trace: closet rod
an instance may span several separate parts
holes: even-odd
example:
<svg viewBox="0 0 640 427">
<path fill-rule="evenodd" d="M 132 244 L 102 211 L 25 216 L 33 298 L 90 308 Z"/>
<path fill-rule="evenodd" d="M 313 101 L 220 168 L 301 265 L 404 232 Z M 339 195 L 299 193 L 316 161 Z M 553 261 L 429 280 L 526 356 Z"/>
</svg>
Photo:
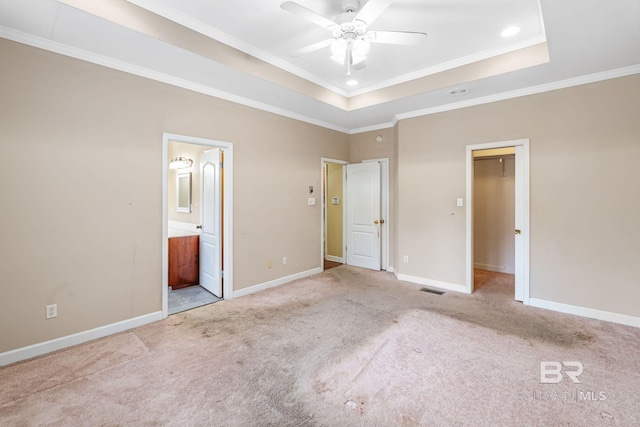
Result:
<svg viewBox="0 0 640 427">
<path fill-rule="evenodd" d="M 507 155 L 499 156 L 488 156 L 478 157 L 474 158 L 474 161 L 481 160 L 486 160 L 505 159 L 515 159 L 515 155 L 511 154 Z"/>
</svg>

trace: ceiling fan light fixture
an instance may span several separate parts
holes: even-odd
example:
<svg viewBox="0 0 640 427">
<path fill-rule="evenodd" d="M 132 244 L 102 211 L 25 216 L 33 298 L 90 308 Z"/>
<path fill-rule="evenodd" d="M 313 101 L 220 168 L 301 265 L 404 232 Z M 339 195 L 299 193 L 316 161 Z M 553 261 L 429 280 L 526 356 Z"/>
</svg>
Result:
<svg viewBox="0 0 640 427">
<path fill-rule="evenodd" d="M 351 65 L 356 65 L 366 60 L 366 56 L 370 49 L 370 43 L 364 40 L 358 39 L 352 41 L 350 40 L 339 39 L 332 42 L 331 47 L 331 53 L 332 51 L 331 59 L 340 64 L 345 65 L 348 50 L 351 52 Z"/>
<path fill-rule="evenodd" d="M 370 49 L 370 42 L 362 39 L 358 39 L 352 42 L 352 48 L 354 55 L 355 56 L 360 56 L 364 58 L 362 59 L 366 59 L 366 55 L 368 54 Z"/>
<path fill-rule="evenodd" d="M 347 47 L 347 42 L 343 40 L 334 40 L 331 45 L 331 50 L 332 54 L 331 59 L 340 64 L 344 65 Z"/>
</svg>

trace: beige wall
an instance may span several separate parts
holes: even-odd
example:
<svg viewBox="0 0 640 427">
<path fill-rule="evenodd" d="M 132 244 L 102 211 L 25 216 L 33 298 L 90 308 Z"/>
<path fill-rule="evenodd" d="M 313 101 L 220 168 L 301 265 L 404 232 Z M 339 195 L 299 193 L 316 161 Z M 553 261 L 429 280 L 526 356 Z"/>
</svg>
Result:
<svg viewBox="0 0 640 427">
<path fill-rule="evenodd" d="M 515 274 L 515 157 L 502 157 L 503 163 L 496 157 L 474 160 L 474 213 L 473 217 L 474 227 L 474 263 L 477 268 Z M 504 163 L 505 176 L 502 176 Z"/>
<path fill-rule="evenodd" d="M 0 267 L 3 293 L 0 302 L 0 353 L 161 310 L 162 132 L 166 132 L 234 142 L 234 274 L 235 290 L 320 267 L 320 204 L 307 207 L 308 185 L 320 188 L 319 158 L 348 159 L 348 135 L 25 46 L 0 38 L 0 61 L 2 65 L 0 117 L 0 193 L 3 209 L 0 225 Z M 45 304 L 58 303 L 58 318 L 45 321 Z M 282 265 L 282 256 L 288 256 L 288 265 Z M 267 269 L 268 259 L 273 259 L 273 268 Z"/>
<path fill-rule="evenodd" d="M 327 175 L 327 192 L 326 196 L 327 216 L 327 234 L 326 238 L 327 250 L 327 255 L 339 258 L 343 258 L 343 210 L 344 206 L 343 183 L 343 164 L 327 163 L 327 167 L 326 171 Z M 331 202 L 334 197 L 339 197 L 339 204 L 335 205 Z"/>
<path fill-rule="evenodd" d="M 531 252 L 530 277 L 531 297 L 567 304 L 640 317 L 640 276 L 636 265 L 640 255 L 640 169 L 637 165 L 640 154 L 640 74 L 626 77 L 469 108 L 401 121 L 398 125 L 398 257 L 409 254 L 410 264 L 396 264 L 404 274 L 458 284 L 465 284 L 465 210 L 456 206 L 456 197 L 465 197 L 465 146 L 472 144 L 530 138 L 531 168 Z"/>
<path fill-rule="evenodd" d="M 320 204 L 307 206 L 308 185 L 320 188 L 319 158 L 323 157 L 357 161 L 382 157 L 390 157 L 391 265 L 404 274 L 463 285 L 465 264 L 465 209 L 455 207 L 455 199 L 465 194 L 465 145 L 523 138 L 531 138 L 531 297 L 640 317 L 640 281 L 635 264 L 640 256 L 640 209 L 640 170 L 636 164 L 640 154 L 640 75 L 402 121 L 393 128 L 351 136 L 0 39 L 1 92 L 0 117 L 0 196 L 3 209 L 0 225 L 0 268 L 4 295 L 0 301 L 0 353 L 161 310 L 162 132 L 168 132 L 234 143 L 234 270 L 235 290 L 320 267 Z M 57 302 L 59 317 L 45 321 L 44 306 Z M 408 265 L 398 262 L 404 254 L 411 256 Z M 378 133 L 385 139 L 379 144 L 374 141 Z"/>
</svg>

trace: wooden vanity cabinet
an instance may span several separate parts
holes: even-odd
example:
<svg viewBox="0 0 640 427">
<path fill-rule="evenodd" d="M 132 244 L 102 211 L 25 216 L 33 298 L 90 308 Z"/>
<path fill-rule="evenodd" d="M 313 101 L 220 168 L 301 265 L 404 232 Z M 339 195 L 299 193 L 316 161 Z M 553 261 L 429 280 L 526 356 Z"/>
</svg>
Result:
<svg viewBox="0 0 640 427">
<path fill-rule="evenodd" d="M 173 290 L 197 284 L 199 280 L 199 235 L 192 236 L 172 237 L 168 239 L 168 256 L 169 260 L 168 275 L 168 284 Z"/>
</svg>

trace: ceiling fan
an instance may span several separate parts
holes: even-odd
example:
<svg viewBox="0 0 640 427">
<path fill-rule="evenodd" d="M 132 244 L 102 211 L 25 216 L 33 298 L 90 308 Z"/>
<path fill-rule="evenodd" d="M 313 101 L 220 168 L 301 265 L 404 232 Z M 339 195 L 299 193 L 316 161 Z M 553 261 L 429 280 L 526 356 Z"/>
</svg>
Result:
<svg viewBox="0 0 640 427">
<path fill-rule="evenodd" d="M 360 9 L 360 0 L 342 0 L 341 5 L 344 12 L 336 17 L 333 21 L 293 1 L 287 1 L 281 4 L 281 8 L 324 28 L 331 32 L 333 37 L 310 45 L 289 53 L 289 56 L 296 57 L 316 51 L 330 45 L 332 54 L 331 59 L 347 67 L 347 75 L 351 75 L 351 70 L 358 70 L 365 67 L 365 60 L 370 48 L 370 43 L 378 43 L 408 45 L 418 45 L 426 41 L 427 35 L 421 32 L 386 31 L 368 30 L 368 26 L 383 13 L 390 4 L 392 0 L 370 0 Z"/>
</svg>

